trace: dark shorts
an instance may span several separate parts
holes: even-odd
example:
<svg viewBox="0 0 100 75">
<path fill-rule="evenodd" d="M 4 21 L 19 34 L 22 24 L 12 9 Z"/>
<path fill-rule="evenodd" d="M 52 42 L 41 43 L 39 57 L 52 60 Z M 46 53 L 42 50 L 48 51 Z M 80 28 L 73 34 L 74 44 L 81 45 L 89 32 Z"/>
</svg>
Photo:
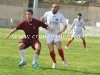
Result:
<svg viewBox="0 0 100 75">
<path fill-rule="evenodd" d="M 28 39 L 22 38 L 24 39 L 20 39 L 22 40 L 18 43 L 24 43 L 25 44 L 25 48 L 23 49 L 25 49 L 31 46 L 35 51 L 36 49 L 35 48 L 35 44 L 38 43 L 40 44 L 40 48 L 41 48 L 41 44 L 38 39 Z"/>
</svg>

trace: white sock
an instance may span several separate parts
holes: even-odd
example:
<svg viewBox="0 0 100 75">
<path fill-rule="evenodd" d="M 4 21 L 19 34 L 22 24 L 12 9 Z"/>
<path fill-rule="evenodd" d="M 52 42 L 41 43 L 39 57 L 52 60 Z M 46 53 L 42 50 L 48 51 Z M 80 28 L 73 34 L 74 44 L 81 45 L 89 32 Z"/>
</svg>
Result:
<svg viewBox="0 0 100 75">
<path fill-rule="evenodd" d="M 35 53 L 33 59 L 34 57 L 32 64 L 37 63 L 37 58 L 38 60 L 39 55 Z"/>
<path fill-rule="evenodd" d="M 20 50 L 20 54 L 22 61 L 26 61 L 25 58 L 25 54 L 24 50 Z"/>
</svg>

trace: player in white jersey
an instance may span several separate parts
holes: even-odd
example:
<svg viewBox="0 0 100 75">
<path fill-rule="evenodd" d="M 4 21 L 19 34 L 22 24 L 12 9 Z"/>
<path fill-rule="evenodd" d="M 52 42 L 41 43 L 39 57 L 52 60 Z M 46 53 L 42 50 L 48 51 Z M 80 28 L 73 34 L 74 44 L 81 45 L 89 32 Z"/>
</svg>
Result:
<svg viewBox="0 0 100 75">
<path fill-rule="evenodd" d="M 78 13 L 77 16 L 76 20 L 75 18 L 72 25 L 72 28 L 71 28 L 73 31 L 71 38 L 68 42 L 66 46 L 64 47 L 67 48 L 68 48 L 69 45 L 74 39 L 75 38 L 79 37 L 82 38 L 83 43 L 85 51 L 86 49 L 87 51 L 86 46 L 86 42 L 84 36 L 84 32 L 83 34 L 82 27 L 85 31 L 84 22 L 85 21 L 81 18 L 82 16 L 82 14 L 80 13 Z"/>
<path fill-rule="evenodd" d="M 61 44 L 61 36 L 60 38 L 61 34 L 62 33 L 66 30 L 67 26 L 67 23 L 65 18 L 62 14 L 58 12 L 59 8 L 59 5 L 57 4 L 53 4 L 52 7 L 51 11 L 46 12 L 42 18 L 41 16 L 41 21 L 46 23 L 49 27 L 51 27 L 54 31 L 51 32 L 51 31 L 46 30 L 45 32 L 47 44 L 49 49 L 51 58 L 52 58 L 53 62 L 52 68 L 55 68 L 56 66 L 56 56 L 54 50 L 54 46 L 55 44 L 58 50 L 58 52 L 60 56 L 62 59 L 62 61 L 65 67 L 67 66 L 67 64 L 65 60 L 64 54 Z M 60 24 L 61 22 L 64 26 L 62 30 L 60 30 Z"/>
</svg>

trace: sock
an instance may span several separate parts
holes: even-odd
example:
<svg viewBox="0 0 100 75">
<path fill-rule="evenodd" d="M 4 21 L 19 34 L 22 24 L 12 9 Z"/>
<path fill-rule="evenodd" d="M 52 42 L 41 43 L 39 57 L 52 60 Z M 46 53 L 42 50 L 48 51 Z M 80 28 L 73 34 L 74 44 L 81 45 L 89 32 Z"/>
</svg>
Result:
<svg viewBox="0 0 100 75">
<path fill-rule="evenodd" d="M 20 52 L 19 50 L 22 61 L 26 61 L 25 58 L 25 54 L 24 50 L 20 50 Z"/>
<path fill-rule="evenodd" d="M 52 51 L 51 50 L 50 55 L 54 63 L 56 63 L 56 60 L 54 51 Z"/>
<path fill-rule="evenodd" d="M 71 40 L 69 40 L 67 44 L 67 46 L 73 41 Z"/>
<path fill-rule="evenodd" d="M 84 48 L 86 48 L 86 43 L 84 39 L 83 42 Z"/>
<path fill-rule="evenodd" d="M 38 63 L 37 62 L 37 58 L 38 60 L 39 55 L 35 53 L 33 59 L 34 57 L 32 64 Z"/>
<path fill-rule="evenodd" d="M 59 54 L 62 59 L 63 62 L 65 60 L 64 55 L 64 53 L 62 49 L 58 49 Z"/>
</svg>

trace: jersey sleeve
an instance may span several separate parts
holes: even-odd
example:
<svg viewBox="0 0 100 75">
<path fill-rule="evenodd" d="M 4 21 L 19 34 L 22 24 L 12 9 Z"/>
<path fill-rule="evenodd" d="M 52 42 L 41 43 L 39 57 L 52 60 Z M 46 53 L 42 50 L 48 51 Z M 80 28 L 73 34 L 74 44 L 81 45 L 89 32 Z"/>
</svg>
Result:
<svg viewBox="0 0 100 75">
<path fill-rule="evenodd" d="M 40 21 L 38 21 L 39 25 L 38 23 L 39 27 L 41 27 L 47 29 L 48 25 L 47 25 L 44 23 Z"/>
<path fill-rule="evenodd" d="M 20 22 L 15 28 L 18 30 L 23 30 L 23 27 L 25 26 L 23 26 L 25 22 L 23 21 L 24 22 Z"/>
<path fill-rule="evenodd" d="M 61 14 L 60 22 L 64 25 L 67 25 L 67 22 L 65 17 Z"/>
</svg>

